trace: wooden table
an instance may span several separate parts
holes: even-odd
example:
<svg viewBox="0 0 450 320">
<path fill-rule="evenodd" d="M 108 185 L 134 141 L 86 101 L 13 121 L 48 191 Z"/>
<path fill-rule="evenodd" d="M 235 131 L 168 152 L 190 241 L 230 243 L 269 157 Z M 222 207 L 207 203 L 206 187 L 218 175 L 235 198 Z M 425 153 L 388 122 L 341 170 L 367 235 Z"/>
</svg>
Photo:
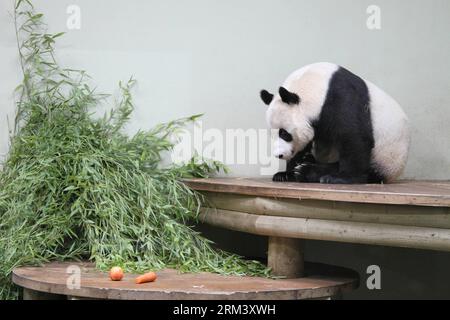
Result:
<svg viewBox="0 0 450 320">
<path fill-rule="evenodd" d="M 24 288 L 23 298 L 28 300 L 53 299 L 109 299 L 148 300 L 163 299 L 168 300 L 203 299 L 238 300 L 295 299 L 319 299 L 339 296 L 343 293 L 354 289 L 358 284 L 358 275 L 353 272 L 343 268 L 325 266 L 320 264 L 307 265 L 306 276 L 300 279 L 272 279 L 253 277 L 224 276 L 208 273 L 188 274 L 182 274 L 170 269 L 157 272 L 158 277 L 155 282 L 138 285 L 134 283 L 136 275 L 126 274 L 122 281 L 111 281 L 107 273 L 96 271 L 90 263 L 67 263 L 53 263 L 40 267 L 23 267 L 14 269 L 13 274 L 14 283 Z M 79 276 L 79 287 L 72 287 L 76 282 L 73 277 L 74 266 L 80 270 Z"/>
<path fill-rule="evenodd" d="M 450 181 L 402 181 L 391 184 L 379 185 L 339 185 L 288 183 L 277 183 L 264 179 L 230 178 L 218 178 L 216 179 L 192 179 L 184 181 L 188 186 L 203 193 L 208 204 L 203 209 L 200 217 L 203 222 L 225 228 L 269 237 L 268 256 L 268 264 L 276 274 L 294 278 L 304 276 L 303 253 L 301 247 L 301 239 L 323 240 L 354 243 L 450 251 Z"/>
</svg>

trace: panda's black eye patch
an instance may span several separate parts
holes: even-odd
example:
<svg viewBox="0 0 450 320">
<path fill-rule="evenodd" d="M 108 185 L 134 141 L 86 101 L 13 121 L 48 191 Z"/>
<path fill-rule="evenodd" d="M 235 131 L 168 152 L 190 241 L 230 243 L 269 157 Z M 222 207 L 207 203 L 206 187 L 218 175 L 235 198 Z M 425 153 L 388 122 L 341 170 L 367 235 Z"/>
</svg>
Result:
<svg viewBox="0 0 450 320">
<path fill-rule="evenodd" d="M 291 142 L 293 139 L 292 135 L 285 130 L 286 129 L 281 128 L 280 130 L 279 128 L 279 137 L 285 141 L 287 142 Z"/>
</svg>

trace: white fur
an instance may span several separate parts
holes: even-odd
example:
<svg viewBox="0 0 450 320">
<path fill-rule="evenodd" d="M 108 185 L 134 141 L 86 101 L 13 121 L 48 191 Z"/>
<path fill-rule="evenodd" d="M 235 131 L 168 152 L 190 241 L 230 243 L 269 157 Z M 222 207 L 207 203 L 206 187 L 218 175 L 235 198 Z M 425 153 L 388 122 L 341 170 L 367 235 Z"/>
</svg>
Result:
<svg viewBox="0 0 450 320">
<path fill-rule="evenodd" d="M 372 151 L 372 165 L 386 178 L 387 182 L 393 181 L 401 175 L 406 164 L 410 142 L 410 131 L 408 118 L 399 105 L 393 98 L 373 84 L 366 80 L 369 91 L 371 101 L 370 106 L 373 130 L 375 145 Z"/>
<path fill-rule="evenodd" d="M 285 159 L 289 159 L 293 157 L 295 155 L 293 151 L 293 145 L 291 142 L 287 142 L 283 139 L 277 138 L 274 143 L 274 148 L 273 153 L 276 157 Z"/>
<path fill-rule="evenodd" d="M 282 128 L 288 131 L 293 137 L 293 142 L 289 143 L 291 147 L 286 147 L 284 140 L 277 138 L 276 145 L 284 147 L 280 149 L 275 148 L 274 156 L 278 157 L 281 153 L 284 159 L 288 160 L 305 147 L 314 138 L 314 132 L 311 126 L 311 121 L 318 117 L 325 100 L 329 82 L 332 75 L 339 68 L 337 65 L 329 63 L 316 63 L 304 67 L 292 73 L 285 81 L 283 85 L 286 89 L 299 95 L 301 100 L 299 106 L 289 106 L 282 102 L 280 97 L 277 93 L 267 110 L 266 117 L 269 126 L 273 129 L 278 129 Z"/>
</svg>

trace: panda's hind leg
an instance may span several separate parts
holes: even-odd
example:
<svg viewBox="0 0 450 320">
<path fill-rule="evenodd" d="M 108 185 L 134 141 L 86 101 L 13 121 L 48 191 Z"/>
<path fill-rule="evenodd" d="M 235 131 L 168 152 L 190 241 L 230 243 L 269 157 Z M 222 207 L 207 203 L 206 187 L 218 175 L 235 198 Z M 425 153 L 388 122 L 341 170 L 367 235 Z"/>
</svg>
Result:
<svg viewBox="0 0 450 320">
<path fill-rule="evenodd" d="M 356 135 L 351 135 L 342 141 L 339 150 L 339 167 L 337 172 L 324 175 L 320 179 L 320 183 L 331 184 L 365 184 L 369 182 L 370 159 L 371 149 L 372 148 L 371 144 L 368 140 Z"/>
</svg>

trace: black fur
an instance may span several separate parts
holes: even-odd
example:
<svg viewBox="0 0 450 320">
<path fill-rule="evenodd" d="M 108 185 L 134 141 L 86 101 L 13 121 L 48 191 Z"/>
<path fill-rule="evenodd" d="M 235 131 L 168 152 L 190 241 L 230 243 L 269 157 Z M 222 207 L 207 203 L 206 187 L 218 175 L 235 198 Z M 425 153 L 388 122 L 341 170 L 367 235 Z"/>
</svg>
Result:
<svg viewBox="0 0 450 320">
<path fill-rule="evenodd" d="M 283 87 L 280 87 L 279 90 L 279 94 L 283 102 L 290 105 L 295 105 L 300 103 L 300 97 L 295 93 L 289 91 Z"/>
<path fill-rule="evenodd" d="M 277 182 L 288 181 L 298 181 L 298 174 L 297 176 L 293 173 L 299 165 L 306 164 L 310 164 L 315 163 L 315 160 L 311 153 L 312 146 L 312 142 L 306 146 L 303 150 L 299 152 L 291 159 L 287 162 L 286 171 L 277 173 L 273 177 L 273 181 L 279 181 Z"/>
<path fill-rule="evenodd" d="M 339 151 L 339 162 L 330 164 L 310 163 L 304 163 L 292 170 L 292 166 L 288 166 L 287 172 L 282 172 L 273 177 L 275 181 L 287 181 L 333 183 L 345 184 L 354 183 L 379 183 L 383 181 L 383 177 L 373 170 L 370 166 L 371 151 L 374 146 L 374 141 L 371 116 L 369 107 L 370 101 L 369 92 L 365 82 L 360 78 L 341 66 L 335 73 L 330 80 L 328 92 L 320 116 L 312 124 L 315 132 L 314 141 L 320 145 L 334 147 Z"/>
<path fill-rule="evenodd" d="M 261 90 L 263 91 L 260 91 L 260 96 L 263 102 L 267 105 L 268 105 L 272 102 L 274 95 L 265 90 Z"/>
<path fill-rule="evenodd" d="M 289 142 L 293 141 L 293 138 L 291 134 L 284 129 L 282 128 L 280 129 L 279 130 L 279 137 L 284 140 L 284 141 Z"/>
<path fill-rule="evenodd" d="M 292 159 L 287 162 L 286 170 L 288 171 L 292 171 L 298 166 L 305 163 L 311 164 L 316 162 L 311 152 L 312 150 L 312 142 L 311 142 L 301 151 L 296 154 Z"/>
</svg>

